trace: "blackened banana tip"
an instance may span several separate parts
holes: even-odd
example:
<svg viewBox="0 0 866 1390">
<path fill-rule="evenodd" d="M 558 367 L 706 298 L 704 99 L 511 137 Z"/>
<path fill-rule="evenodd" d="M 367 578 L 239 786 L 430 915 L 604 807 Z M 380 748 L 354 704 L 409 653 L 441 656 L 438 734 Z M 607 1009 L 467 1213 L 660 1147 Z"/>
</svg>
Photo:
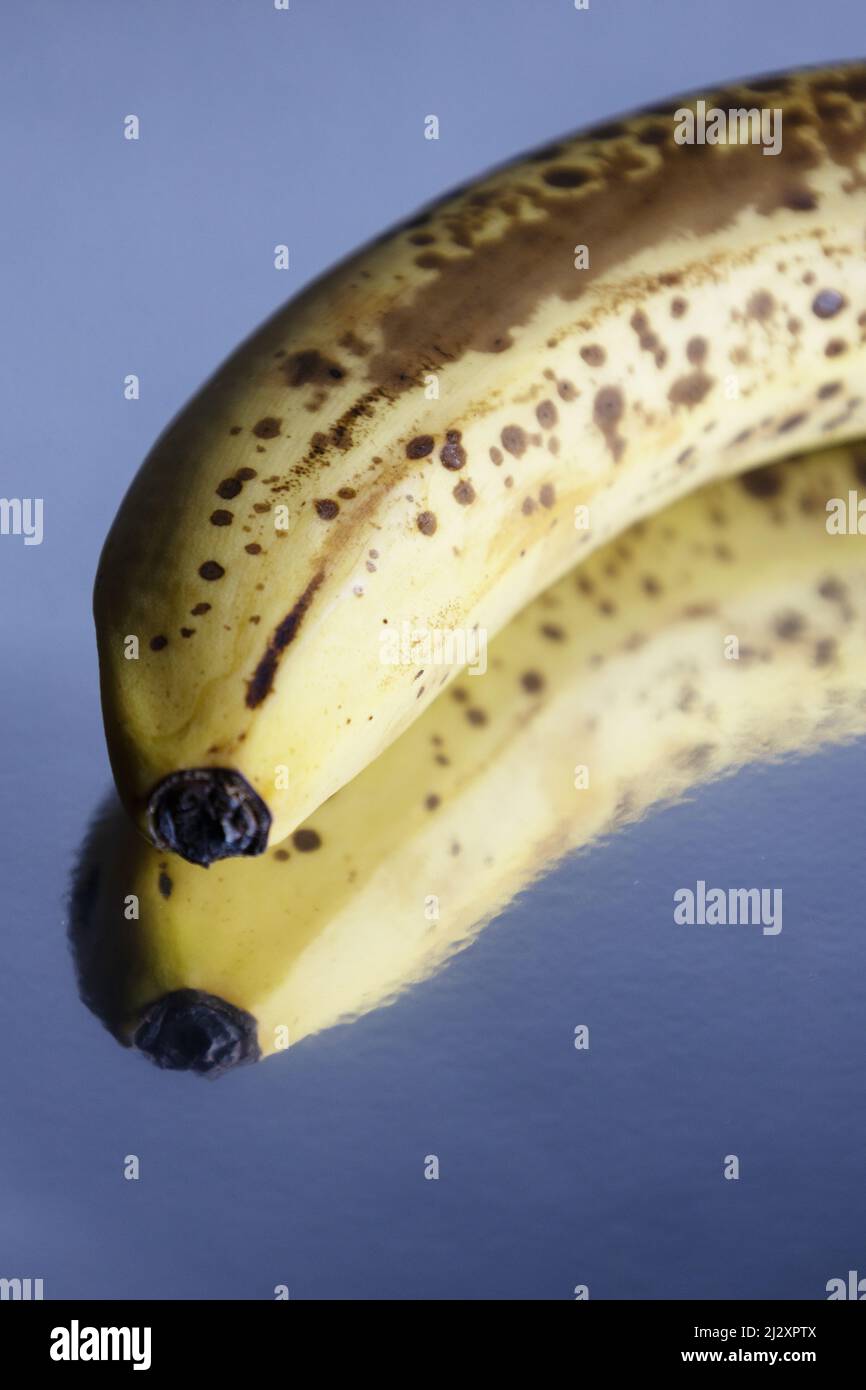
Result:
<svg viewBox="0 0 866 1390">
<path fill-rule="evenodd" d="M 145 1009 L 133 1039 L 134 1046 L 162 1069 L 185 1070 L 214 1077 L 245 1063 L 258 1061 L 260 1057 L 256 1020 L 252 1015 L 217 996 L 195 989 L 182 989 L 164 995 Z"/>
<path fill-rule="evenodd" d="M 206 867 L 219 859 L 262 854 L 267 846 L 271 817 L 266 805 L 242 775 L 231 769 L 205 767 L 174 772 L 160 781 L 150 794 L 147 811 L 149 835 L 157 847 L 176 853 L 190 862 Z"/>
</svg>

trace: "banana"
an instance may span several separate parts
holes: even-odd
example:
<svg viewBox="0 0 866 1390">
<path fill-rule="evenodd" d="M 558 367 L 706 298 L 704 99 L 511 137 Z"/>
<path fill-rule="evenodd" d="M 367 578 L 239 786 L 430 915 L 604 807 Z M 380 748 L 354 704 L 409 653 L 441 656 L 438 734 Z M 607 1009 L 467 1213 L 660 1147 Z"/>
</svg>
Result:
<svg viewBox="0 0 866 1390">
<path fill-rule="evenodd" d="M 609 544 L 525 608 L 492 644 L 486 674 L 462 677 L 369 767 L 330 799 L 286 843 L 261 858 L 224 860 L 206 873 L 148 844 L 120 811 L 99 822 L 82 854 L 72 927 L 83 997 L 124 1043 L 132 1043 L 162 1066 L 218 1073 L 387 1003 L 441 966 L 530 882 L 568 852 L 591 844 L 652 807 L 743 764 L 854 737 L 866 731 L 866 553 L 860 535 L 829 532 L 826 505 L 866 478 L 866 448 L 840 447 L 800 460 L 777 463 L 693 494 Z"/>
<path fill-rule="evenodd" d="M 866 64 L 791 73 L 701 94 L 708 111 L 779 111 L 783 148 L 774 155 L 758 143 L 679 143 L 684 112 L 707 116 L 695 97 L 682 99 L 540 150 L 452 195 L 335 268 L 268 321 L 219 370 L 158 441 L 123 501 L 100 558 L 94 599 L 107 741 L 121 799 L 155 844 L 199 864 L 259 853 L 279 842 L 418 719 L 479 643 L 597 546 L 697 486 L 802 449 L 839 442 L 866 431 L 866 256 Z M 417 659 L 414 634 L 423 634 L 435 660 Z"/>
</svg>

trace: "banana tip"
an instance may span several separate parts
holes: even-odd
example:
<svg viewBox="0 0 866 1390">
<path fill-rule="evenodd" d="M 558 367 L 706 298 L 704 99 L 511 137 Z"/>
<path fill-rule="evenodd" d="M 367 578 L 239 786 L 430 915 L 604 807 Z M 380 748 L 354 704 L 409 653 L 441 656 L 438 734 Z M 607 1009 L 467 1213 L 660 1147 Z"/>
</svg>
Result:
<svg viewBox="0 0 866 1390">
<path fill-rule="evenodd" d="M 260 1057 L 256 1020 L 252 1015 L 217 996 L 195 989 L 182 989 L 164 995 L 145 1009 L 133 1038 L 134 1046 L 162 1069 L 184 1070 L 215 1077 L 244 1063 L 257 1061 Z"/>
<path fill-rule="evenodd" d="M 222 858 L 261 854 L 267 846 L 271 817 L 266 805 L 241 774 L 231 769 L 206 767 L 174 772 L 161 780 L 153 789 L 148 800 L 147 814 L 150 837 L 158 848 L 176 853 L 188 861 L 205 867 Z"/>
</svg>

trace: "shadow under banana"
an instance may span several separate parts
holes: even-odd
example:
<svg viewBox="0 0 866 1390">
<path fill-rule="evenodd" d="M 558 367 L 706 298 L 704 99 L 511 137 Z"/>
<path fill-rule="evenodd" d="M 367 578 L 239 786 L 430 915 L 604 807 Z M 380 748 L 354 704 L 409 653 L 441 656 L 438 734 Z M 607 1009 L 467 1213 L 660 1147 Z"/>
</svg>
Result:
<svg viewBox="0 0 866 1390">
<path fill-rule="evenodd" d="M 383 1005 L 440 967 L 529 884 L 568 852 L 588 846 L 649 809 L 746 764 L 851 738 L 866 731 L 866 537 L 827 532 L 827 502 L 866 482 L 866 448 L 851 445 L 776 464 L 702 491 L 630 529 L 529 605 L 491 645 L 485 674 L 464 673 L 397 742 L 321 807 L 292 837 L 260 858 L 224 860 L 205 870 L 153 848 L 138 835 L 113 798 L 87 835 L 72 887 L 71 939 L 83 999 L 118 1039 L 165 1067 L 214 1074 L 282 1050 L 299 1039 Z"/>
</svg>

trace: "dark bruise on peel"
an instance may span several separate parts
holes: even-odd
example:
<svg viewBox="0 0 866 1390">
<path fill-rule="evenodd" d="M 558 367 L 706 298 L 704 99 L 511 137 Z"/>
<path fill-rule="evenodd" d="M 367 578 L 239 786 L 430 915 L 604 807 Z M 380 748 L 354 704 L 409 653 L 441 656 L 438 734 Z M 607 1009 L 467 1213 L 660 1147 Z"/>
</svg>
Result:
<svg viewBox="0 0 866 1390">
<path fill-rule="evenodd" d="M 294 639 L 317 591 L 324 579 L 324 571 L 320 570 L 313 578 L 287 615 L 277 627 L 247 687 L 246 704 L 251 709 L 257 708 L 272 690 L 274 679 L 281 655 Z"/>
<path fill-rule="evenodd" d="M 849 131 L 842 122 L 822 121 L 818 112 L 803 123 L 792 123 L 780 157 L 766 160 L 754 146 L 731 146 L 723 166 L 712 146 L 677 145 L 672 139 L 649 149 L 640 137 L 645 121 L 639 116 L 621 123 L 640 164 L 617 162 L 611 153 L 593 154 L 594 130 L 569 142 L 568 160 L 587 155 L 596 171 L 589 180 L 569 163 L 540 172 L 541 183 L 521 180 L 518 190 L 532 217 L 509 216 L 498 236 L 475 240 L 468 252 L 447 230 L 459 229 L 463 211 L 453 193 L 425 214 L 425 220 L 444 223 L 447 254 L 410 299 L 389 309 L 381 321 L 384 346 L 367 360 L 368 377 L 397 392 L 417 386 L 424 372 L 437 369 L 443 353 L 450 364 L 472 350 L 484 353 L 504 352 L 513 344 L 513 330 L 528 326 L 539 302 L 554 292 L 564 303 L 579 299 L 591 285 L 653 244 L 691 233 L 698 238 L 725 230 L 749 206 L 768 219 L 778 210 L 807 214 L 820 206 L 808 183 L 809 174 L 825 157 L 812 138 L 817 131 L 831 161 L 849 169 L 866 141 L 863 131 Z M 816 94 L 810 73 L 796 74 L 775 103 L 784 112 Z M 479 186 L 493 214 L 510 196 L 507 167 Z M 851 101 L 862 101 L 863 73 L 859 65 L 838 74 L 838 93 Z M 593 247 L 592 263 L 577 276 L 573 271 L 574 219 L 579 212 L 582 242 Z M 726 90 L 724 105 L 752 107 L 748 83 Z M 653 130 L 692 98 L 686 97 L 654 109 Z M 686 312 L 687 302 L 677 295 L 670 310 L 674 316 Z M 696 94 L 712 106 L 713 89 Z M 762 298 L 755 307 L 767 308 Z"/>
</svg>

